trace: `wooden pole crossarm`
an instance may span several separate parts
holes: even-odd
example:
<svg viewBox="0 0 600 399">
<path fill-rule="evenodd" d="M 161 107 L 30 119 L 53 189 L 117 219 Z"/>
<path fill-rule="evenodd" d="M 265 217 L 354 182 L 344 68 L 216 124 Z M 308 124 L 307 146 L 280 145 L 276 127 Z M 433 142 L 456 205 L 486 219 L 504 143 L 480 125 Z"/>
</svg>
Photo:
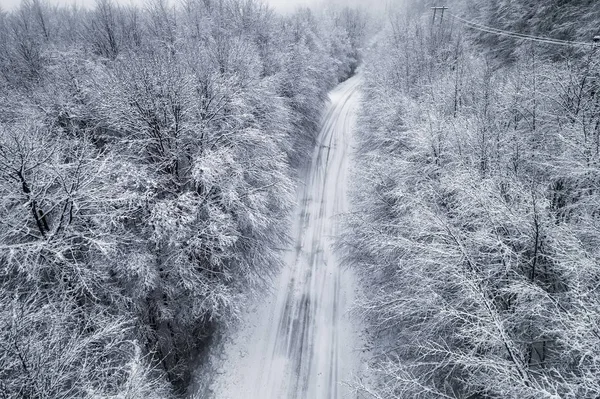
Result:
<svg viewBox="0 0 600 399">
<path fill-rule="evenodd" d="M 445 6 L 436 6 L 431 8 L 433 11 L 433 19 L 432 24 L 435 24 L 436 16 L 438 10 L 441 10 L 441 23 L 443 22 L 444 12 L 444 11 L 449 8 Z"/>
</svg>

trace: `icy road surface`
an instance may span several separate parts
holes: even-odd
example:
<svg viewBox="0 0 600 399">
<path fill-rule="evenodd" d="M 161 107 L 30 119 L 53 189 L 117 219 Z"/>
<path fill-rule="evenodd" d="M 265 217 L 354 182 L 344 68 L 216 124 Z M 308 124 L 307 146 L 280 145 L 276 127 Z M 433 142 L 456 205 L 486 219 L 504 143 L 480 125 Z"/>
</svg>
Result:
<svg viewBox="0 0 600 399">
<path fill-rule="evenodd" d="M 338 215 L 346 211 L 347 169 L 351 146 L 351 134 L 355 121 L 359 95 L 360 77 L 354 77 L 340 85 L 330 93 L 330 103 L 325 115 L 304 188 L 300 193 L 293 245 L 287 264 L 275 286 L 273 295 L 246 317 L 240 332 L 226 346 L 224 363 L 217 372 L 217 378 L 212 388 L 214 399 L 330 399 L 354 397 L 348 385 L 359 371 L 360 346 L 357 331 L 347 312 L 352 300 L 354 289 L 354 278 L 352 272 L 340 266 L 332 247 L 337 230 Z"/>
</svg>

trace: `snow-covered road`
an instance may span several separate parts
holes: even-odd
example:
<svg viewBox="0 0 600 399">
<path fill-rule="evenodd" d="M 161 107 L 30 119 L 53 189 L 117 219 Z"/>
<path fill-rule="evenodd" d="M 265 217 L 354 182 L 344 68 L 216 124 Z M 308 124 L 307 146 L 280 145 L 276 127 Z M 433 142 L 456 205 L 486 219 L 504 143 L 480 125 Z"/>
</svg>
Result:
<svg viewBox="0 0 600 399">
<path fill-rule="evenodd" d="M 351 271 L 341 267 L 333 250 L 333 239 L 337 233 L 337 216 L 346 211 L 347 171 L 351 145 L 351 134 L 355 121 L 359 95 L 360 76 L 356 76 L 341 84 L 329 94 L 331 100 L 325 116 L 304 189 L 300 190 L 293 247 L 289 253 L 287 264 L 277 282 L 273 295 L 248 315 L 240 331 L 225 348 L 225 359 L 213 386 L 213 397 L 219 399 L 331 399 L 352 397 L 347 385 L 358 372 L 360 355 L 358 334 L 347 312 L 354 293 L 354 278 Z"/>
</svg>

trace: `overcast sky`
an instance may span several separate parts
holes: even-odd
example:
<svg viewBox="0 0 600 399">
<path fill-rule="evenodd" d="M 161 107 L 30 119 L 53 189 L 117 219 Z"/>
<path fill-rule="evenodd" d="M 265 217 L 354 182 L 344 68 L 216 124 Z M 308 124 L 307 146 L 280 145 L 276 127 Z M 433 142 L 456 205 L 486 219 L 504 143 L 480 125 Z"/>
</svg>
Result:
<svg viewBox="0 0 600 399">
<path fill-rule="evenodd" d="M 320 0 L 262 0 L 281 11 L 289 11 L 294 9 L 299 5 L 312 5 L 318 2 Z M 94 4 L 95 0 L 46 0 L 52 4 L 70 4 L 74 3 L 85 6 L 89 6 Z M 1 7 L 5 10 L 12 10 L 20 4 L 21 0 L 0 0 Z M 113 0 L 117 3 L 124 4 L 143 4 L 144 0 Z"/>
</svg>

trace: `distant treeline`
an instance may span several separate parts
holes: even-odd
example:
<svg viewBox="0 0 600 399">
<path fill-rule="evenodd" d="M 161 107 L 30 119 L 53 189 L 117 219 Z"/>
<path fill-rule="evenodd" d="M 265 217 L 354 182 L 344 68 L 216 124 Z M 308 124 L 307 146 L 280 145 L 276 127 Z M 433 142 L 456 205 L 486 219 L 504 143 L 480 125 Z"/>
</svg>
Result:
<svg viewBox="0 0 600 399">
<path fill-rule="evenodd" d="M 348 9 L 319 14 L 304 9 L 283 18 L 255 0 L 185 0 L 175 9 L 162 0 L 151 1 L 141 8 L 119 6 L 109 0 L 99 0 L 93 9 L 54 7 L 36 0 L 23 2 L 16 11 L 0 13 L 0 398 L 167 398 L 184 392 L 190 376 L 192 361 L 224 322 L 231 322 L 244 308 L 244 301 L 277 271 L 286 237 L 288 212 L 292 204 L 295 179 L 311 152 L 328 90 L 353 73 L 358 63 L 358 46 L 365 28 L 363 16 Z"/>
</svg>

